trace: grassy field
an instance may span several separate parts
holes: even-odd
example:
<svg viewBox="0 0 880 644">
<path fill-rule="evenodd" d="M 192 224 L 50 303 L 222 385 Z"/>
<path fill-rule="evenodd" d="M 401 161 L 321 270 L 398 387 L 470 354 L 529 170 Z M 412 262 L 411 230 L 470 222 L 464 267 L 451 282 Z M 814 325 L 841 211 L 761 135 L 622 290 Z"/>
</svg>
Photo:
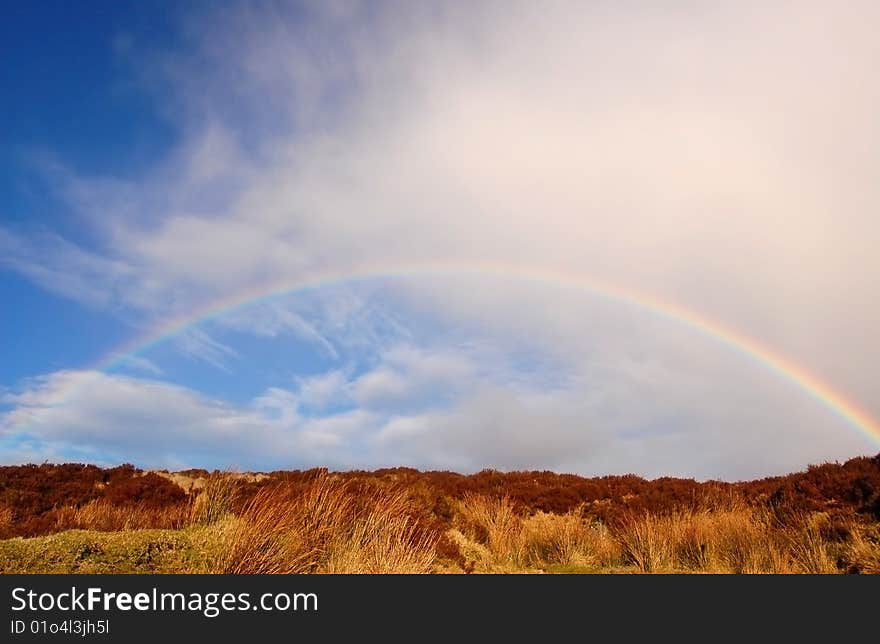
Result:
<svg viewBox="0 0 880 644">
<path fill-rule="evenodd" d="M 263 485 L 242 501 L 242 475 L 216 473 L 201 479 L 181 501 L 163 507 L 141 503 L 114 504 L 104 497 L 51 514 L 55 523 L 49 535 L 0 539 L 0 571 L 7 573 L 652 573 L 880 573 L 880 522 L 856 515 L 843 519 L 826 511 L 774 511 L 769 505 L 749 504 L 737 495 L 708 497 L 691 506 L 660 512 L 625 512 L 612 521 L 602 522 L 585 503 L 563 512 L 523 509 L 505 495 L 495 496 L 470 492 L 443 502 L 441 516 L 425 510 L 424 490 L 344 479 L 322 471 L 294 483 L 278 481 Z M 5 512 L 7 524 L 15 519 L 10 511 Z"/>
</svg>

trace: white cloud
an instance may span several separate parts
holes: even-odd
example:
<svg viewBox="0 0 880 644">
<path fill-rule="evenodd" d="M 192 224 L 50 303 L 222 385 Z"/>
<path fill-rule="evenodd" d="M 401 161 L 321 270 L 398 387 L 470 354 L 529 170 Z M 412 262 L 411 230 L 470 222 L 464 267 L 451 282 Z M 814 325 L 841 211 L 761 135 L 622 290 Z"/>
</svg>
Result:
<svg viewBox="0 0 880 644">
<path fill-rule="evenodd" d="M 124 356 L 116 356 L 110 357 L 111 361 L 119 361 L 122 366 L 137 370 L 155 376 L 159 376 L 163 375 L 162 369 L 152 361 L 141 356 L 133 355 L 128 355 Z"/>
<path fill-rule="evenodd" d="M 123 262 L 98 255 L 84 250 L 57 235 L 43 231 L 26 237 L 0 227 L 0 267 L 5 267 L 21 273 L 50 292 L 79 301 L 91 307 L 114 309 L 122 304 L 124 291 L 134 276 L 132 269 Z"/>
<path fill-rule="evenodd" d="M 475 6 L 385 7 L 366 24 L 360 5 L 341 12 L 310 9 L 304 18 L 250 8 L 192 21 L 193 51 L 187 56 L 156 59 L 141 71 L 155 84 L 160 105 L 183 131 L 181 145 L 167 160 L 134 182 L 66 175 L 63 188 L 103 241 L 102 248 L 86 250 L 51 235 L 32 239 L 0 229 L 4 263 L 55 292 L 98 306 L 133 309 L 158 318 L 197 308 L 206 301 L 328 269 L 486 261 L 604 279 L 686 305 L 776 347 L 880 414 L 873 374 L 880 357 L 880 299 L 877 294 L 880 186 L 873 175 L 880 164 L 880 81 L 875 71 L 877 3 L 743 3 L 682 9 L 558 2 L 487 3 Z M 770 387 L 775 404 L 755 414 L 730 407 L 741 385 L 729 380 L 725 351 L 627 308 L 609 306 L 549 287 L 461 279 L 388 284 L 381 296 L 421 312 L 432 325 L 497 337 L 498 350 L 514 353 L 525 345 L 579 378 L 562 388 L 573 401 L 597 399 L 587 446 L 620 467 L 686 469 L 708 463 L 727 472 L 730 458 L 770 466 L 762 433 L 792 421 L 810 401 Z M 392 318 L 379 323 L 364 294 L 334 289 L 313 309 L 267 306 L 229 318 L 228 328 L 271 335 L 287 332 L 311 339 L 333 356 L 345 343 L 383 361 L 341 388 L 366 410 L 387 410 L 447 384 L 462 401 L 458 411 L 405 409 L 386 425 L 388 441 L 410 456 L 438 450 L 436 444 L 390 440 L 393 436 L 447 435 L 454 446 L 468 441 L 451 427 L 467 427 L 473 449 L 442 456 L 464 464 L 491 457 L 480 446 L 500 442 L 488 420 L 510 408 L 534 427 L 558 425 L 564 434 L 536 442 L 510 417 L 515 444 L 533 449 L 533 462 L 561 462 L 547 452 L 554 443 L 570 447 L 580 406 L 566 398 L 547 403 L 520 388 L 523 368 L 487 379 L 463 350 L 439 360 L 426 345 L 408 358 L 387 353 L 404 334 Z M 662 411 L 714 419 L 715 427 L 627 443 L 607 430 L 627 397 L 641 405 L 646 390 L 669 402 L 640 409 L 648 423 Z M 855 450 L 844 427 L 816 430 L 818 421 L 795 437 L 796 449 L 772 442 L 778 463 L 793 461 L 826 447 L 829 434 Z M 210 334 L 182 339 L 183 350 L 226 367 L 235 350 Z M 530 462 L 511 445 L 496 445 L 497 462 Z M 688 371 L 720 379 L 713 388 L 683 378 Z M 455 386 L 473 384 L 469 397 Z"/>
<path fill-rule="evenodd" d="M 249 306 L 242 310 L 233 312 L 222 319 L 221 325 L 237 330 L 273 338 L 287 332 L 318 345 L 328 355 L 334 358 L 340 357 L 332 343 L 304 316 L 282 302 L 271 302 L 266 304 Z"/>
<path fill-rule="evenodd" d="M 270 387 L 247 404 L 235 405 L 168 382 L 95 372 L 58 372 L 24 382 L 19 390 L 5 392 L 2 402 L 9 410 L 0 414 L 0 444 L 9 455 L 30 453 L 30 458 L 85 458 L 102 462 L 135 461 L 142 466 L 283 468 L 326 466 L 342 469 L 403 465 L 473 471 L 486 467 L 506 469 L 551 469 L 593 474 L 636 472 L 647 476 L 678 475 L 706 478 L 745 478 L 790 471 L 812 463 L 863 452 L 867 443 L 853 432 L 841 432 L 838 420 L 795 391 L 767 377 L 758 377 L 735 357 L 714 366 L 728 375 L 724 380 L 707 371 L 666 365 L 650 358 L 591 363 L 588 370 L 560 379 L 529 376 L 511 381 L 509 364 L 487 362 L 485 350 L 470 354 L 421 351 L 404 345 L 382 355 L 374 368 L 364 373 L 337 370 L 298 380 L 294 388 Z M 358 389 L 389 374 L 412 386 L 393 389 L 393 405 L 384 397 L 358 401 Z"/>
<path fill-rule="evenodd" d="M 350 431 L 351 420 L 344 417 L 312 420 L 299 418 L 294 402 L 280 390 L 271 390 L 247 407 L 238 407 L 200 394 L 184 387 L 158 381 L 92 372 L 57 372 L 31 381 L 24 391 L 6 399 L 14 408 L 0 416 L 0 433 L 13 453 L 23 451 L 19 445 L 29 446 L 31 454 L 55 455 L 88 452 L 105 461 L 133 461 L 149 466 L 214 464 L 221 466 L 267 467 L 272 464 L 294 467 L 299 464 L 322 462 L 324 449 L 339 444 L 338 434 Z"/>
<path fill-rule="evenodd" d="M 871 304 L 872 276 L 880 270 L 870 241 L 879 237 L 872 211 L 880 196 L 868 169 L 877 166 L 874 117 L 880 91 L 870 65 L 872 3 L 833 8 L 823 3 L 802 3 L 788 8 L 746 4 L 687 13 L 585 7 L 579 4 L 487 5 L 468 13 L 450 8 L 431 22 L 419 12 L 379 16 L 375 33 L 357 28 L 357 10 L 332 18 L 319 11 L 310 13 L 314 36 L 298 42 L 289 35 L 305 27 L 287 22 L 284 13 L 263 16 L 256 10 L 206 23 L 190 75 L 170 87 L 190 98 L 207 126 L 191 127 L 178 154 L 136 186 L 117 186 L 138 214 L 105 217 L 115 184 L 72 177 L 80 208 L 97 214 L 114 258 L 122 258 L 138 272 L 123 296 L 138 306 L 171 302 L 180 308 L 245 286 L 299 275 L 313 268 L 382 264 L 416 265 L 425 260 L 511 262 L 600 277 L 678 300 L 783 347 L 817 368 L 858 384 L 849 372 L 873 363 L 879 349 L 845 345 L 852 360 L 836 359 L 839 339 L 862 337 L 880 321 L 880 308 Z M 265 104 L 297 115 L 296 127 L 256 128 L 216 95 L 232 76 L 240 79 L 237 102 L 266 119 Z M 321 120 L 328 92 L 346 107 L 330 124 Z M 222 200 L 203 184 L 225 168 Z M 247 153 L 234 141 L 248 134 L 255 136 Z M 839 309 L 858 310 L 857 316 L 828 315 Z M 324 56 L 342 43 L 344 53 Z"/>
<path fill-rule="evenodd" d="M 473 385 L 479 375 L 478 367 L 471 356 L 449 350 L 437 351 L 417 349 L 411 346 L 401 345 L 392 348 L 383 354 L 381 365 L 357 378 L 352 384 L 352 397 L 362 406 L 369 408 L 377 407 L 394 408 L 418 398 L 447 398 Z"/>
<path fill-rule="evenodd" d="M 201 360 L 222 370 L 229 371 L 228 362 L 231 358 L 235 358 L 237 354 L 235 350 L 211 337 L 207 332 L 197 326 L 187 329 L 175 337 L 174 341 L 179 350 L 186 355 Z"/>
<path fill-rule="evenodd" d="M 322 409 L 329 404 L 348 401 L 348 376 L 343 370 L 334 370 L 327 373 L 305 378 L 297 377 L 298 401 L 303 405 L 311 408 Z"/>
</svg>

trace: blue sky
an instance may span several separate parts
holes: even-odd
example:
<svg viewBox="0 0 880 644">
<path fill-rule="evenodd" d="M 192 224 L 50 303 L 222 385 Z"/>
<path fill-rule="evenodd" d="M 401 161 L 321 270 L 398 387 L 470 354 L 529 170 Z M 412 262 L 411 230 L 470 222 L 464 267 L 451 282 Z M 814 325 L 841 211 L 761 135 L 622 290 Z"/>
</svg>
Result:
<svg viewBox="0 0 880 644">
<path fill-rule="evenodd" d="M 572 283 L 599 281 L 692 311 L 773 348 L 875 417 L 880 413 L 874 370 L 880 355 L 877 238 L 880 82 L 875 73 L 874 3 L 699 7 L 685 14 L 645 3 L 624 8 L 580 3 L 366 3 L 341 1 L 316 3 L 24 2 L 5 8 L 0 38 L 0 457 L 3 463 L 79 460 L 158 467 L 344 468 L 404 465 L 472 471 L 487 467 L 734 479 L 786 472 L 811 463 L 876 452 L 879 444 L 848 426 L 801 387 L 771 374 L 745 355 L 630 301 L 610 301 Z M 172 320 L 190 321 L 168 337 L 123 357 L 116 353 Z M 245 296 L 326 277 L 322 286 L 251 300 Z M 565 281 L 523 278 L 523 274 L 564 274 Z M 195 313 L 208 308 L 220 313 L 200 322 Z"/>
</svg>

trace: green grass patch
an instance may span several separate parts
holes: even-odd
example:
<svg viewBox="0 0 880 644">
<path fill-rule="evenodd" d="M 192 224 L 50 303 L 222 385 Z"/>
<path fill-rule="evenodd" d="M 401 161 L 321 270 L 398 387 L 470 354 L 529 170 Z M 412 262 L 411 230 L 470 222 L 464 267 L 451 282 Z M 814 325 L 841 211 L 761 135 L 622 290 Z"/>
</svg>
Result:
<svg viewBox="0 0 880 644">
<path fill-rule="evenodd" d="M 135 530 L 120 532 L 106 532 L 73 530 L 42 537 L 8 539 L 0 541 L 0 573 L 102 573 L 125 574 L 150 573 L 200 573 L 209 571 L 209 563 L 219 546 L 219 530 L 212 527 L 193 527 L 180 530 Z"/>
</svg>

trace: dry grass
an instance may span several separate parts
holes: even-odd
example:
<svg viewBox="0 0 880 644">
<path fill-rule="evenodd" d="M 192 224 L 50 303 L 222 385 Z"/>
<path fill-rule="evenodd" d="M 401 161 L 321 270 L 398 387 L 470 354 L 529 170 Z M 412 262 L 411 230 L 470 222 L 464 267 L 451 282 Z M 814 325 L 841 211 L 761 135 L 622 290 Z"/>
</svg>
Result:
<svg viewBox="0 0 880 644">
<path fill-rule="evenodd" d="M 580 510 L 573 510 L 563 515 L 539 512 L 523 520 L 523 539 L 529 565 L 540 567 L 557 564 L 564 566 L 598 569 L 616 566 L 620 564 L 622 553 L 619 543 L 615 541 L 606 527 L 600 523 L 590 521 L 584 518 Z"/>
<path fill-rule="evenodd" d="M 238 478 L 231 473 L 215 473 L 210 475 L 192 503 L 190 521 L 194 524 L 208 525 L 224 520 L 232 514 L 238 483 Z"/>
<path fill-rule="evenodd" d="M 445 506 L 452 509 L 441 524 L 426 517 L 426 500 L 388 482 L 352 483 L 323 471 L 310 480 L 264 486 L 242 510 L 236 502 L 241 476 L 229 473 L 211 475 L 188 501 L 160 508 L 138 503 L 115 505 L 102 498 L 78 507 L 54 509 L 55 528 L 70 536 L 77 550 L 66 559 L 57 554 L 59 566 L 82 571 L 93 569 L 174 570 L 177 565 L 189 571 L 256 574 L 297 573 L 554 572 L 838 573 L 843 571 L 880 574 L 880 526 L 821 513 L 776 515 L 766 507 L 749 506 L 730 494 L 719 494 L 671 514 L 630 514 L 609 527 L 600 523 L 582 506 L 561 514 L 538 511 L 525 516 L 510 499 L 470 494 Z M 34 541 L 9 541 L 6 569 L 39 568 L 42 564 Z M 178 543 L 168 535 L 141 543 L 135 532 L 158 529 L 179 533 L 189 541 Z M 104 549 L 104 537 L 93 535 L 109 532 L 130 534 L 139 545 L 128 547 L 123 535 L 106 535 L 115 550 Z M 0 528 L 13 522 L 13 511 L 0 504 Z M 67 540 L 38 542 L 57 551 Z M 34 559 L 14 564 L 19 549 Z M 135 557 L 129 567 L 115 551 Z M 92 531 L 87 544 L 76 530 Z M 439 543 L 439 524 L 447 527 L 444 540 Z"/>
<path fill-rule="evenodd" d="M 765 517 L 743 507 L 712 512 L 706 511 L 683 512 L 668 519 L 673 558 L 665 566 L 671 568 L 724 573 L 785 572 L 777 569 L 783 562 Z"/>
<path fill-rule="evenodd" d="M 400 492 L 377 492 L 368 508 L 362 509 L 355 513 L 348 529 L 336 534 L 329 547 L 327 559 L 320 567 L 319 572 L 348 574 L 357 573 L 430 573 L 435 560 L 435 545 L 439 534 L 420 529 L 410 513 L 412 509 L 406 496 Z"/>
<path fill-rule="evenodd" d="M 848 572 L 867 574 L 880 574 L 880 527 L 867 528 L 860 526 L 854 526 L 849 541 L 846 545 L 843 556 Z"/>
<path fill-rule="evenodd" d="M 640 517 L 635 517 L 628 520 L 616 531 L 616 536 L 622 547 L 626 562 L 634 565 L 644 572 L 656 572 L 668 566 L 673 557 L 673 545 L 671 524 L 663 518 L 648 514 Z"/>
<path fill-rule="evenodd" d="M 457 513 L 462 532 L 479 543 L 484 544 L 493 557 L 496 563 L 511 563 L 519 566 L 525 563 L 525 552 L 522 534 L 523 530 L 522 519 L 516 514 L 512 503 L 508 497 L 494 498 L 476 494 L 467 494 L 457 505 Z"/>
<path fill-rule="evenodd" d="M 522 539 L 528 562 L 539 565 L 545 562 L 558 563 L 566 565 L 576 565 L 584 563 L 582 555 L 585 549 L 585 538 L 589 532 L 578 513 L 572 512 L 560 515 L 540 511 L 522 521 Z"/>
<path fill-rule="evenodd" d="M 11 526 L 13 522 L 14 516 L 12 509 L 4 505 L 0 505 L 0 532 Z"/>
<path fill-rule="evenodd" d="M 483 569 L 501 566 L 542 568 L 552 565 L 572 566 L 590 568 L 610 567 L 619 564 L 621 557 L 621 548 L 603 525 L 584 518 L 580 508 L 561 514 L 539 512 L 527 517 L 518 517 L 509 498 L 496 499 L 478 495 L 468 495 L 457 505 L 457 521 L 462 535 L 472 540 L 483 548 L 470 547 L 470 552 L 478 554 Z"/>
<path fill-rule="evenodd" d="M 734 498 L 714 498 L 695 509 L 683 510 L 668 515 L 650 514 L 630 515 L 610 529 L 585 517 L 580 508 L 561 515 L 539 512 L 527 517 L 517 515 L 510 500 L 471 495 L 458 502 L 456 519 L 458 544 L 478 565 L 480 570 L 493 572 L 555 567 L 603 570 L 630 567 L 642 572 L 698 572 L 748 574 L 771 573 L 839 573 L 830 545 L 822 536 L 823 516 L 797 517 L 786 527 L 777 524 L 771 512 L 747 506 Z M 847 547 L 857 569 L 874 570 L 880 558 L 879 550 L 869 538 L 860 537 Z"/>
<path fill-rule="evenodd" d="M 162 508 L 155 508 L 137 504 L 115 505 L 104 499 L 97 499 L 77 508 L 63 508 L 56 512 L 56 530 L 60 531 L 73 529 L 92 530 L 107 532 L 146 529 L 179 529 L 188 525 L 190 521 L 191 507 L 187 502 Z"/>
<path fill-rule="evenodd" d="M 812 574 L 830 574 L 838 572 L 836 564 L 829 554 L 828 545 L 822 535 L 821 529 L 825 516 L 820 515 L 803 519 L 799 528 L 793 529 L 788 537 L 789 546 L 793 567 L 796 572 Z"/>
<path fill-rule="evenodd" d="M 281 485 L 264 488 L 250 502 L 228 535 L 223 550 L 215 565 L 217 572 L 238 574 L 313 573 L 331 572 L 340 573 L 368 572 L 401 573 L 429 572 L 434 562 L 434 543 L 438 535 L 420 531 L 409 511 L 409 504 L 402 492 L 376 492 L 369 498 L 350 494 L 345 484 L 324 473 L 300 490 Z"/>
<path fill-rule="evenodd" d="M 783 529 L 775 525 L 770 513 L 741 506 L 732 509 L 713 511 L 700 510 L 680 512 L 669 516 L 645 515 L 630 518 L 618 527 L 616 534 L 623 547 L 626 561 L 644 572 L 696 571 L 701 572 L 747 574 L 804 572 L 826 574 L 839 572 L 817 522 L 804 518 L 798 527 Z"/>
</svg>

